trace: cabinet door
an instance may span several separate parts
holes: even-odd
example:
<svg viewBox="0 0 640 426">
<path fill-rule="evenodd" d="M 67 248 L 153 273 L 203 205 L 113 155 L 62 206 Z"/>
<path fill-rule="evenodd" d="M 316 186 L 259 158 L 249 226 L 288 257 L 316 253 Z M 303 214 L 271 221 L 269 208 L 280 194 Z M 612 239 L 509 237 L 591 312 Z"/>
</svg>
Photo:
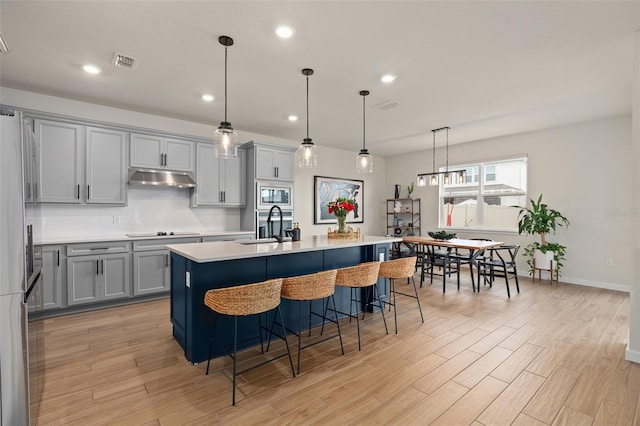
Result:
<svg viewBox="0 0 640 426">
<path fill-rule="evenodd" d="M 182 171 L 188 171 L 193 172 L 195 169 L 195 144 L 192 142 L 165 138 L 165 167 L 168 169 Z"/>
<path fill-rule="evenodd" d="M 262 147 L 256 147 L 255 154 L 256 179 L 263 179 L 272 180 L 276 178 L 276 164 L 275 159 L 276 153 L 274 150 Z"/>
<path fill-rule="evenodd" d="M 41 120 L 35 120 L 35 125 L 38 175 L 37 194 L 37 201 L 45 203 L 80 203 L 84 193 L 83 189 L 82 174 L 84 167 L 84 126 Z"/>
<path fill-rule="evenodd" d="M 287 151 L 276 151 L 274 155 L 275 157 L 275 161 L 277 176 L 277 180 L 284 180 L 293 181 L 294 177 L 293 173 L 294 173 L 293 167 L 294 165 L 294 153 Z"/>
<path fill-rule="evenodd" d="M 63 253 L 62 246 L 43 246 L 42 251 L 43 301 L 43 309 L 53 309 L 62 307 L 62 271 Z"/>
<path fill-rule="evenodd" d="M 126 254 L 117 254 L 101 256 L 100 275 L 101 275 L 100 284 L 102 288 L 100 292 L 103 300 L 107 300 L 121 298 L 130 296 L 130 256 L 127 252 Z"/>
<path fill-rule="evenodd" d="M 126 148 L 127 134 L 119 131 L 88 127 L 86 134 L 86 178 L 87 182 L 86 203 L 105 204 L 126 204 L 127 176 Z"/>
<path fill-rule="evenodd" d="M 158 169 L 163 167 L 164 152 L 163 149 L 163 138 L 158 136 L 145 135 L 132 133 L 130 136 L 130 166 L 135 167 Z"/>
<path fill-rule="evenodd" d="M 100 260 L 99 256 L 82 256 L 73 258 L 67 258 L 67 302 L 69 306 L 87 303 L 96 302 L 101 299 L 99 286 Z"/>
<path fill-rule="evenodd" d="M 197 161 L 196 178 L 197 186 L 194 190 L 194 193 L 192 205 L 197 206 L 221 205 L 220 186 L 220 180 L 219 161 L 215 156 L 213 145 L 203 144 L 197 144 Z M 230 161 L 228 160 L 220 160 L 223 161 Z"/>
<path fill-rule="evenodd" d="M 221 169 L 222 175 L 221 179 L 223 183 L 221 188 L 224 192 L 224 204 L 230 206 L 237 206 L 246 205 L 245 185 L 246 179 L 246 171 L 245 167 L 246 161 L 246 154 L 245 150 L 239 150 L 239 154 L 237 158 L 223 160 L 219 160 L 222 166 Z"/>
<path fill-rule="evenodd" d="M 33 130 L 33 125 L 31 120 L 23 119 L 22 131 L 23 143 L 24 175 L 24 197 L 25 203 L 30 204 L 34 203 L 36 199 L 37 169 L 35 136 Z"/>
<path fill-rule="evenodd" d="M 140 252 L 133 254 L 133 265 L 134 277 L 133 281 L 134 287 L 134 295 L 138 295 L 169 291 L 170 277 L 169 273 L 170 269 L 169 264 L 170 260 L 168 251 L 164 250 L 162 251 Z"/>
</svg>

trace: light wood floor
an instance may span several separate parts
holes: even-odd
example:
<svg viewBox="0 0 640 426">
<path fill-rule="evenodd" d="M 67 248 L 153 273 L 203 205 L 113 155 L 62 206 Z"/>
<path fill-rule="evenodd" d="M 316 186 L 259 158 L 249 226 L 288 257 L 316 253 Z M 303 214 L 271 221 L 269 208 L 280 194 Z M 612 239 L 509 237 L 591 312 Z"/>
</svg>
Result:
<svg viewBox="0 0 640 426">
<path fill-rule="evenodd" d="M 346 355 L 340 355 L 337 339 L 304 350 L 300 375 L 294 379 L 285 358 L 240 376 L 237 407 L 231 407 L 230 358 L 219 359 L 212 363 L 216 370 L 208 376 L 203 373 L 207 364 L 189 365 L 171 334 L 168 299 L 46 320 L 46 381 L 38 424 L 123 425 L 282 424 L 517 425 L 636 425 L 640 387 L 640 365 L 623 360 L 628 337 L 628 294 L 564 284 L 558 286 L 521 279 L 521 293 L 508 298 L 502 280 L 474 295 L 465 272 L 459 293 L 452 283 L 444 296 L 440 279 L 420 290 L 426 323 L 421 324 L 416 310 L 399 315 L 399 334 L 394 335 L 392 315 L 388 317 L 390 335 L 385 335 L 382 322 L 376 322 L 363 329 L 363 351 L 357 352 L 355 322 L 342 321 Z M 257 349 L 243 352 L 244 360 L 258 355 Z M 405 308 L 416 302 L 407 298 Z"/>
</svg>

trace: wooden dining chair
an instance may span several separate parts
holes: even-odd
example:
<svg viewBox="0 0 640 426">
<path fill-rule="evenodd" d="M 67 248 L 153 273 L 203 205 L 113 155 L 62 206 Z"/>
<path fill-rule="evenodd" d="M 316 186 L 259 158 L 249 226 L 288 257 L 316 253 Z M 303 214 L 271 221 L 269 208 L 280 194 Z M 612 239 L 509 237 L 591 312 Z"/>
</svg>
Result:
<svg viewBox="0 0 640 426">
<path fill-rule="evenodd" d="M 480 283 L 481 277 L 491 286 L 496 277 L 504 277 L 508 296 L 510 298 L 509 275 L 515 279 L 516 288 L 518 293 L 520 292 L 519 287 L 516 257 L 520 247 L 519 245 L 502 245 L 502 246 L 486 249 L 487 255 L 478 261 L 478 270 L 477 274 L 478 280 L 478 291 L 480 291 Z"/>
</svg>

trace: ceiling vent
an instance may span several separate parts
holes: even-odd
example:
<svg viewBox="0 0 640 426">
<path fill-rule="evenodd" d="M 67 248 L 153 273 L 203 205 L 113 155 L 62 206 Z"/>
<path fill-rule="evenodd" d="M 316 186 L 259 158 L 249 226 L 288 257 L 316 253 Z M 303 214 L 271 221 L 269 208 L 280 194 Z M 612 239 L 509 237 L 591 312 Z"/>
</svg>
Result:
<svg viewBox="0 0 640 426">
<path fill-rule="evenodd" d="M 395 101 L 391 100 L 387 100 L 375 106 L 374 108 L 381 110 L 387 110 L 398 107 L 399 103 Z"/>
<path fill-rule="evenodd" d="M 133 58 L 129 56 L 116 53 L 115 53 L 113 57 L 112 63 L 117 67 L 134 70 L 135 66 L 135 58 Z"/>
</svg>

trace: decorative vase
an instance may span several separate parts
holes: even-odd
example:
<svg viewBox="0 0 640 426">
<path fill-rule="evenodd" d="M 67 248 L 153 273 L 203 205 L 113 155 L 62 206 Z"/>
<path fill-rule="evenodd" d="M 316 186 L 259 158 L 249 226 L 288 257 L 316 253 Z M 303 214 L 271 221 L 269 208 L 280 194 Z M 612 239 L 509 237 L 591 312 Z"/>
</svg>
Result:
<svg viewBox="0 0 640 426">
<path fill-rule="evenodd" d="M 346 233 L 346 225 L 345 227 L 346 216 L 336 216 L 336 217 L 338 221 L 338 227 L 337 232 L 340 233 Z"/>
</svg>

